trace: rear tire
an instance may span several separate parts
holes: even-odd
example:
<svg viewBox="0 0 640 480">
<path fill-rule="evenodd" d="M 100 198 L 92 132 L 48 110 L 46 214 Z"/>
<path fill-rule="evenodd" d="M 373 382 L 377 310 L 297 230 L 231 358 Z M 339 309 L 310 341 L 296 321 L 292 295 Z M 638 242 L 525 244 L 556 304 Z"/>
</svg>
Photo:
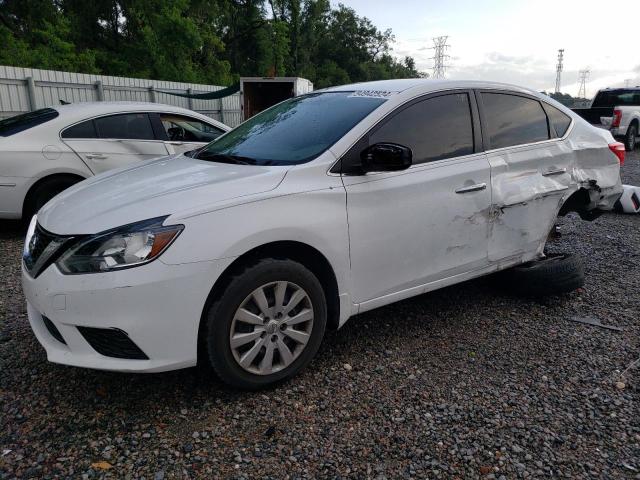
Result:
<svg viewBox="0 0 640 480">
<path fill-rule="evenodd" d="M 513 292 L 522 295 L 536 297 L 571 292 L 583 286 L 585 280 L 583 263 L 580 257 L 574 254 L 549 254 L 545 258 L 520 265 L 512 268 L 504 272 L 503 279 L 507 288 Z"/>
<path fill-rule="evenodd" d="M 628 127 L 626 135 L 624 141 L 626 151 L 634 151 L 636 144 L 636 140 L 638 133 L 638 129 L 637 125 L 633 124 Z"/>
<path fill-rule="evenodd" d="M 204 343 L 206 347 L 206 356 L 217 375 L 225 382 L 240 389 L 255 390 L 266 387 L 294 376 L 310 362 L 320 348 L 327 321 L 327 309 L 324 291 L 315 275 L 299 263 L 290 260 L 266 259 L 246 268 L 232 277 L 226 289 L 211 304 L 205 313 Z M 246 341 L 243 335 L 251 335 L 251 341 Z"/>
<path fill-rule="evenodd" d="M 44 180 L 28 193 L 23 210 L 23 220 L 28 223 L 34 215 L 50 200 L 58 194 L 82 180 L 81 178 L 66 176 L 60 176 Z"/>
</svg>

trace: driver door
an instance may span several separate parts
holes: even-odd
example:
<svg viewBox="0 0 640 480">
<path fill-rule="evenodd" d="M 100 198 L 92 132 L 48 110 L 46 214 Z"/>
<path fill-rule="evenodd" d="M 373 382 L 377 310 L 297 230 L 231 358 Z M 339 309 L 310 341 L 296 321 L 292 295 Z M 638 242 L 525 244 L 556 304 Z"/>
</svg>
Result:
<svg viewBox="0 0 640 480">
<path fill-rule="evenodd" d="M 357 143 L 342 159 L 342 172 L 348 172 L 350 164 L 358 164 L 360 153 L 364 148 L 377 143 L 395 143 L 411 148 L 413 157 L 412 166 L 402 171 L 341 175 L 346 190 L 354 300 L 362 310 L 424 292 L 431 283 L 488 266 L 487 258 L 491 195 L 490 184 L 490 166 L 481 148 L 475 99 L 471 91 L 458 91 L 450 93 L 432 95 L 411 102 L 392 113 Z"/>
</svg>

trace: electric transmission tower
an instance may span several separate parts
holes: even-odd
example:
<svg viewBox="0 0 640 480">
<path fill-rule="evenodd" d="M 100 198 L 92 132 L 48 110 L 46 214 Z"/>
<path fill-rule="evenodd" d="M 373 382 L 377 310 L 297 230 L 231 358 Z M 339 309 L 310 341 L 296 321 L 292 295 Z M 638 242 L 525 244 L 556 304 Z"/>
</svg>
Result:
<svg viewBox="0 0 640 480">
<path fill-rule="evenodd" d="M 626 88 L 630 87 L 631 83 L 631 79 L 625 79 L 624 82 Z"/>
<path fill-rule="evenodd" d="M 590 71 L 587 67 L 586 69 L 582 70 L 579 71 L 579 84 L 578 98 L 582 98 L 585 99 L 587 98 L 586 93 L 586 84 Z"/>
<path fill-rule="evenodd" d="M 558 52 L 558 62 L 556 66 L 556 76 L 555 93 L 560 93 L 561 83 L 561 74 L 563 70 L 563 65 L 564 49 L 559 49 Z"/>
<path fill-rule="evenodd" d="M 432 78 L 437 79 L 445 79 L 445 72 L 448 67 L 446 63 L 451 57 L 445 52 L 451 47 L 447 43 L 448 36 L 440 36 L 432 39 L 434 46 L 434 57 L 431 57 L 434 61 Z"/>
</svg>

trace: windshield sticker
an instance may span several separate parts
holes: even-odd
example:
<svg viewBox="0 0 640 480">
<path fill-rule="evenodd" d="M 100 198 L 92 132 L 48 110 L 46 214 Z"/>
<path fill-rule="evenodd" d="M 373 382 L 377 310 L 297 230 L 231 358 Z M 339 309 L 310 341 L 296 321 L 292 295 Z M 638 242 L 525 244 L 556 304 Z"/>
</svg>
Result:
<svg viewBox="0 0 640 480">
<path fill-rule="evenodd" d="M 383 98 L 387 98 L 391 96 L 394 92 L 388 91 L 365 90 L 364 90 L 360 91 L 356 91 L 350 94 L 348 97 L 366 97 Z"/>
</svg>

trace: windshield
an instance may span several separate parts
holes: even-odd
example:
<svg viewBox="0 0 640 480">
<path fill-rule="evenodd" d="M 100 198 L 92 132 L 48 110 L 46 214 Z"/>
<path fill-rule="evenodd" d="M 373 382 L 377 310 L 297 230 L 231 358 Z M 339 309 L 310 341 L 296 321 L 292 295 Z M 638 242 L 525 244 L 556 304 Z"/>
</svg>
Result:
<svg viewBox="0 0 640 480">
<path fill-rule="evenodd" d="M 611 107 L 628 105 L 632 105 L 636 106 L 640 105 L 640 90 L 614 90 L 598 92 L 593 102 L 592 107 Z"/>
<path fill-rule="evenodd" d="M 356 96 L 351 92 L 328 92 L 307 95 L 290 99 L 264 111 L 246 121 L 233 130 L 208 145 L 196 154 L 196 158 L 214 161 L 263 165 L 289 165 L 307 162 L 321 154 L 370 113 L 386 100 L 372 97 Z"/>
<path fill-rule="evenodd" d="M 5 137 L 15 134 L 41 124 L 57 117 L 58 113 L 55 109 L 49 108 L 42 109 L 11 117 L 0 121 L 0 136 Z"/>
</svg>

